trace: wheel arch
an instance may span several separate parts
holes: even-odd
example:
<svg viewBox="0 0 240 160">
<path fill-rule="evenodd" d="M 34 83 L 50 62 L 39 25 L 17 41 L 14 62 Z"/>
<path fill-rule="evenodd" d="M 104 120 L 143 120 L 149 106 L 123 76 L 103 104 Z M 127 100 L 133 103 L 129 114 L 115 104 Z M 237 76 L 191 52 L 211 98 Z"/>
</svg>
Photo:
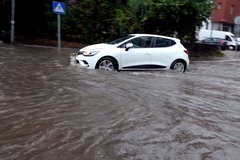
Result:
<svg viewBox="0 0 240 160">
<path fill-rule="evenodd" d="M 181 61 L 179 62 L 183 62 L 185 69 L 186 71 L 187 66 L 187 62 L 183 59 L 179 58 L 175 60 L 171 63 L 170 68 L 171 69 L 173 69 L 173 67 L 175 63 Z"/>
<path fill-rule="evenodd" d="M 95 66 L 95 69 L 97 69 L 97 67 L 102 59 L 109 58 L 115 61 L 116 67 L 118 71 L 119 68 L 119 64 L 116 58 L 115 58 L 111 56 L 103 56 L 105 57 L 101 57 L 97 62 Z"/>
</svg>

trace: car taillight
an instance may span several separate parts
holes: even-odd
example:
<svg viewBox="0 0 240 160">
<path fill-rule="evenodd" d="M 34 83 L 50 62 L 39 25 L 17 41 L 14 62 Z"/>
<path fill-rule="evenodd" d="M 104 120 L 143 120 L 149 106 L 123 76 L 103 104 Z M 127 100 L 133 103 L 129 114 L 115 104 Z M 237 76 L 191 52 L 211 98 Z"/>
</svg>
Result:
<svg viewBox="0 0 240 160">
<path fill-rule="evenodd" d="M 220 40 L 220 43 L 224 44 L 226 42 L 224 40 Z"/>
<path fill-rule="evenodd" d="M 188 50 L 184 50 L 185 53 L 188 54 Z"/>
</svg>

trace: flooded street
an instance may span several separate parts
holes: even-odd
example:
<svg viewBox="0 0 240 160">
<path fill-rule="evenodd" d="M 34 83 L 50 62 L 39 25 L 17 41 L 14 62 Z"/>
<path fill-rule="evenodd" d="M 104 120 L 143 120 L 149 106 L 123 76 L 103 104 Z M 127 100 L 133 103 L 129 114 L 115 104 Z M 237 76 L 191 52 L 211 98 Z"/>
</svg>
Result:
<svg viewBox="0 0 240 160">
<path fill-rule="evenodd" d="M 240 160 L 240 52 L 231 51 L 227 57 L 210 60 L 195 60 L 190 62 L 189 69 L 183 74 L 168 71 L 138 72 L 113 72 L 83 69 L 73 64 L 70 57 L 71 51 L 76 53 L 77 49 L 62 49 L 58 52 L 57 48 L 29 46 L 0 46 L 0 160 L 58 160 L 62 159 L 71 160 L 194 160 Z"/>
</svg>

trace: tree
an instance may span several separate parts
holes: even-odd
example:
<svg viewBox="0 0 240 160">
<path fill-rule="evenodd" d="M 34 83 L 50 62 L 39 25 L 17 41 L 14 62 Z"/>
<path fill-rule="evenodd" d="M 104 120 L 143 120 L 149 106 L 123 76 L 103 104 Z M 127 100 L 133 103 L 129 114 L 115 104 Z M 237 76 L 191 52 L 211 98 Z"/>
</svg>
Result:
<svg viewBox="0 0 240 160">
<path fill-rule="evenodd" d="M 179 38 L 186 41 L 190 41 L 194 39 L 196 30 L 202 26 L 202 21 L 206 21 L 209 17 L 211 13 L 214 1 L 206 0 L 148 0 L 146 3 L 146 13 L 148 17 L 144 22 L 144 31 L 150 32 L 172 36 L 176 35 Z"/>
<path fill-rule="evenodd" d="M 67 10 L 65 15 L 61 16 L 61 33 L 63 39 L 72 39 L 88 43 L 104 41 L 131 33 L 149 33 L 160 34 L 168 36 L 176 36 L 182 40 L 187 41 L 193 41 L 195 37 L 195 32 L 210 15 L 214 1 L 212 0 L 59 0 L 66 4 Z M 52 0 L 23 0 L 21 1 L 16 1 L 15 31 L 17 35 L 22 35 L 30 38 L 43 37 L 51 37 L 56 38 L 57 32 L 57 16 L 52 11 Z M 2 0 L 0 3 L 1 10 L 0 11 L 1 15 L 0 20 L 1 21 L 0 30 L 6 31 L 10 29 L 10 12 L 11 0 Z"/>
<path fill-rule="evenodd" d="M 1 23 L 0 28 L 0 39 L 3 39 L 4 41 L 9 43 L 10 41 L 10 28 L 11 22 L 10 24 L 11 18 L 11 1 L 9 0 L 4 0 L 0 1 L 0 25 Z"/>
</svg>

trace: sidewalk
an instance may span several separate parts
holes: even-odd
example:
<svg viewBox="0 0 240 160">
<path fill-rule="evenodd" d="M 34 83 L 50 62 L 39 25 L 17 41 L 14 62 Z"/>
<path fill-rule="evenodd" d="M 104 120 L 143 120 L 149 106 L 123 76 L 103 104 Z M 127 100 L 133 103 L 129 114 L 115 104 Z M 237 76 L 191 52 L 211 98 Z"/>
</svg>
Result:
<svg viewBox="0 0 240 160">
<path fill-rule="evenodd" d="M 226 51 L 221 51 L 225 54 L 224 58 L 231 59 L 236 59 L 240 60 L 240 51 L 236 51 L 224 50 Z"/>
</svg>

